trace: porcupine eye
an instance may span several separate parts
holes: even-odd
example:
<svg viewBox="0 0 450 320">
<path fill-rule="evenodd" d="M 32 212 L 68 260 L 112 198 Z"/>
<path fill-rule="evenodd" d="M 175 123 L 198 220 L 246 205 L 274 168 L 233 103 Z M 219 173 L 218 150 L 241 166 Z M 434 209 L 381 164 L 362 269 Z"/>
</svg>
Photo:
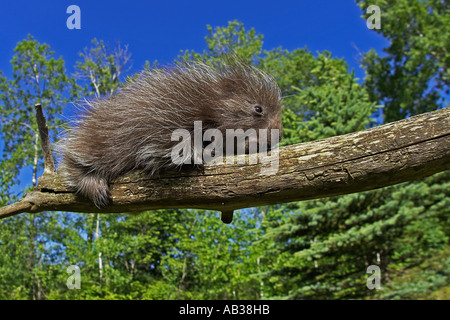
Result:
<svg viewBox="0 0 450 320">
<path fill-rule="evenodd" d="M 255 112 L 259 115 L 262 115 L 263 110 L 261 106 L 257 105 L 254 107 Z"/>
</svg>

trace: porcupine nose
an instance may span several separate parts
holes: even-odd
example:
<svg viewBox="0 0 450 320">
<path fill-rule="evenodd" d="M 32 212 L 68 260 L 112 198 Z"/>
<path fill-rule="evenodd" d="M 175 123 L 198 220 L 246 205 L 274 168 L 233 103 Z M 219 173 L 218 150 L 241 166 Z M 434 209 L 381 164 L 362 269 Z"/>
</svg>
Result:
<svg viewBox="0 0 450 320">
<path fill-rule="evenodd" d="M 278 142 L 280 142 L 283 136 L 283 132 L 282 128 L 281 119 L 279 118 L 275 118 L 270 121 L 269 128 L 268 141 L 269 145 L 271 148 L 275 147 L 275 145 L 271 146 L 271 142 L 272 138 L 271 139 L 272 134 L 272 130 L 276 129 L 277 131 L 278 129 Z"/>
</svg>

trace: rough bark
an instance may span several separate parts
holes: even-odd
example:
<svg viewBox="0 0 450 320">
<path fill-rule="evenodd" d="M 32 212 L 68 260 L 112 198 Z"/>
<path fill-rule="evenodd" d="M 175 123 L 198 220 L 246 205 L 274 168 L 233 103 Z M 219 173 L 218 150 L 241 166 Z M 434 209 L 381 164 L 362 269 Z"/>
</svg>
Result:
<svg viewBox="0 0 450 320">
<path fill-rule="evenodd" d="M 118 179 L 111 184 L 112 205 L 102 210 L 95 207 L 91 202 L 76 195 L 66 187 L 60 177 L 55 173 L 46 173 L 39 178 L 38 185 L 19 202 L 0 209 L 0 218 L 24 212 L 56 211 L 89 212 L 138 212 L 146 210 L 169 208 L 188 208 L 209 209 L 221 211 L 223 221 L 228 223 L 234 209 L 325 197 L 365 191 L 425 177 L 441 171 L 450 169 L 450 108 L 445 108 L 367 130 L 340 136 L 279 148 L 279 169 L 272 174 L 263 174 L 261 170 L 269 166 L 263 163 L 253 164 L 234 164 L 206 165 L 203 170 L 184 170 L 176 172 L 164 172 L 158 177 L 148 177 L 139 172 L 132 172 Z"/>
</svg>

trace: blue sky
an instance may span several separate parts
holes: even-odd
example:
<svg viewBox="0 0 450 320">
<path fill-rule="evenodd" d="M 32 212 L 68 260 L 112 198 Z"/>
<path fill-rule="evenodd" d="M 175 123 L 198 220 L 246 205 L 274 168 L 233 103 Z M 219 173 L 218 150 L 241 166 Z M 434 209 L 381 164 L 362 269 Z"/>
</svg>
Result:
<svg viewBox="0 0 450 320">
<path fill-rule="evenodd" d="M 0 69 L 7 75 L 11 74 L 10 60 L 16 43 L 31 33 L 38 41 L 48 43 L 58 56 L 62 55 L 66 62 L 66 69 L 71 72 L 80 51 L 90 44 L 91 39 L 97 38 L 113 45 L 117 41 L 129 45 L 129 50 L 132 54 L 133 66 L 132 72 L 138 72 L 146 60 L 152 61 L 157 60 L 163 64 L 171 62 L 182 50 L 193 49 L 200 53 L 205 47 L 206 25 L 217 26 L 225 26 L 230 21 L 236 19 L 244 23 L 246 29 L 255 28 L 256 32 L 264 35 L 264 50 L 280 46 L 290 50 L 307 46 L 313 52 L 327 50 L 331 51 L 335 57 L 344 58 L 355 71 L 360 79 L 365 74 L 358 66 L 358 52 L 366 52 L 373 47 L 379 51 L 388 44 L 381 36 L 366 27 L 366 22 L 361 18 L 362 12 L 354 1 L 332 0 L 260 1 L 229 0 L 220 2 L 216 1 L 89 1 L 81 0 L 61 1 L 42 1 L 16 0 L 2 3 L 0 11 Z M 69 30 L 66 26 L 66 21 L 69 16 L 66 12 L 67 6 L 74 4 L 81 8 L 81 30 Z"/>
</svg>

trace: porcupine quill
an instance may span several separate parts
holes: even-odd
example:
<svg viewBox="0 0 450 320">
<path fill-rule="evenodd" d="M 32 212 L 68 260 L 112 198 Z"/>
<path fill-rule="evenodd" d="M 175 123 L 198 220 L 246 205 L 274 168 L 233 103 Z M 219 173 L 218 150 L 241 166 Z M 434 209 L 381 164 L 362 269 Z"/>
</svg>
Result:
<svg viewBox="0 0 450 320">
<path fill-rule="evenodd" d="M 110 204 L 109 182 L 133 169 L 145 170 L 150 175 L 156 175 L 161 169 L 179 166 L 171 161 L 171 150 L 177 142 L 171 141 L 171 135 L 174 130 L 182 128 L 192 133 L 195 121 L 201 121 L 203 131 L 213 127 L 224 133 L 226 129 L 269 129 L 278 129 L 281 137 L 281 100 L 280 91 L 274 79 L 269 75 L 235 57 L 227 57 L 226 61 L 213 66 L 200 62 L 185 62 L 179 65 L 162 69 L 146 70 L 113 95 L 87 102 L 86 111 L 58 144 L 57 149 L 62 157 L 58 170 L 68 185 L 74 188 L 77 193 L 93 201 L 98 208 L 103 208 Z M 228 212 L 223 216 L 224 222 L 231 222 L 232 216 Z"/>
</svg>

